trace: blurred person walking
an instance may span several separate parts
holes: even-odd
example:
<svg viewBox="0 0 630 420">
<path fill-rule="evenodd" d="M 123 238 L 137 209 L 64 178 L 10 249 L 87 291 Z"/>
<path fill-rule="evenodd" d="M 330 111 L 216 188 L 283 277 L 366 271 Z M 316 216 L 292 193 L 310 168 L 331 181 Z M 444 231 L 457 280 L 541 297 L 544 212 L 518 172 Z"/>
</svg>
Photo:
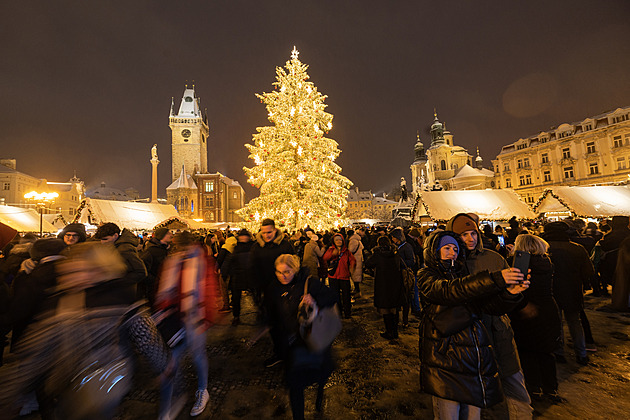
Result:
<svg viewBox="0 0 630 420">
<path fill-rule="evenodd" d="M 206 331 L 209 326 L 208 319 L 212 317 L 209 297 L 211 285 L 208 284 L 206 272 L 207 266 L 204 252 L 190 232 L 184 231 L 174 235 L 175 252 L 165 260 L 156 297 L 156 305 L 158 309 L 163 310 L 175 309 L 184 331 L 183 337 L 172 349 L 175 371 L 179 368 L 186 352 L 190 352 L 197 377 L 197 389 L 195 395 L 195 401 L 189 415 L 196 416 L 204 411 L 209 400 L 208 385 L 208 361 L 206 353 Z M 163 382 L 161 388 L 160 419 L 166 419 L 175 417 L 171 411 L 171 401 L 173 393 L 173 374 Z"/>
</svg>

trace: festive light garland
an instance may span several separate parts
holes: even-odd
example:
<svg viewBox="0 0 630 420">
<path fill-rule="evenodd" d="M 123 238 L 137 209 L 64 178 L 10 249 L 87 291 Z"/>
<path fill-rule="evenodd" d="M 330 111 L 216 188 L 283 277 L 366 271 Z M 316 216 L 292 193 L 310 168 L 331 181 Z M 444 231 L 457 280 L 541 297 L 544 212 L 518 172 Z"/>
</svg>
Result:
<svg viewBox="0 0 630 420">
<path fill-rule="evenodd" d="M 347 194 L 353 183 L 341 174 L 341 167 L 334 162 L 340 153 L 337 142 L 324 136 L 332 127 L 332 114 L 325 112 L 324 100 L 328 97 L 319 92 L 314 84 L 308 81 L 307 66 L 298 59 L 298 51 L 294 48 L 290 60 L 286 62 L 285 68 L 277 67 L 274 91 L 256 95 L 267 108 L 269 120 L 274 126 L 257 127 L 251 143 L 244 146 L 250 151 L 249 157 L 256 164 L 251 168 L 243 167 L 249 183 L 260 190 L 261 194 L 236 213 L 243 219 L 243 225 L 254 231 L 260 227 L 263 218 L 272 218 L 282 227 L 292 230 L 310 226 L 318 230 L 336 227 L 346 224 Z"/>
<path fill-rule="evenodd" d="M 569 205 L 564 202 L 561 198 L 550 189 L 545 189 L 542 195 L 541 195 L 532 209 L 536 214 L 538 209 L 546 197 L 550 195 L 557 200 L 563 206 L 570 212 L 573 217 L 578 217 L 582 218 L 593 217 L 589 216 L 579 215 L 572 210 Z"/>
</svg>

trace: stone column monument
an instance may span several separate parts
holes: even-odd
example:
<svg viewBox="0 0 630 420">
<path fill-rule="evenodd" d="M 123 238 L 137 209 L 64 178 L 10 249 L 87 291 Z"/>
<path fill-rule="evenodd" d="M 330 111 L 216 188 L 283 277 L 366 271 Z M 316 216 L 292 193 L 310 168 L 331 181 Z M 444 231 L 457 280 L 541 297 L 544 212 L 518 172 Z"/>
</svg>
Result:
<svg viewBox="0 0 630 420">
<path fill-rule="evenodd" d="M 152 165 L 152 180 L 151 199 L 151 203 L 157 203 L 157 167 L 160 162 L 158 159 L 157 150 L 157 144 L 154 144 L 151 150 L 152 159 L 150 161 Z"/>
</svg>

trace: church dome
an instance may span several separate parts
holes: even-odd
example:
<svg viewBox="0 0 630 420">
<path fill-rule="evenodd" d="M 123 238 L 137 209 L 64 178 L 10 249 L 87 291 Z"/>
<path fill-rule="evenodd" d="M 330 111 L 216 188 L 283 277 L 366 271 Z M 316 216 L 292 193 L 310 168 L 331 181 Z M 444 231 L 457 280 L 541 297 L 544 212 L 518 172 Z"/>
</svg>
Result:
<svg viewBox="0 0 630 420">
<path fill-rule="evenodd" d="M 86 195 L 90 198 L 97 199 L 111 200 L 124 201 L 129 201 L 130 197 L 123 191 L 119 189 L 109 187 L 108 188 L 104 182 L 100 186 L 94 189 L 89 190 Z"/>
</svg>

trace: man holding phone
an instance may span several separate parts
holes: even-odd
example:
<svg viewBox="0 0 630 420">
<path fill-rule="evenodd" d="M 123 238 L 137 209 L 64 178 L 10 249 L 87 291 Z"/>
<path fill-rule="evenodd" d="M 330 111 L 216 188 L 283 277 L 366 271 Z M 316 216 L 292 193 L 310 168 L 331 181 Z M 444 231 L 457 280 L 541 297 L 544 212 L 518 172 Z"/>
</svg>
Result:
<svg viewBox="0 0 630 420">
<path fill-rule="evenodd" d="M 506 399 L 509 419 L 531 419 L 533 410 L 531 406 L 531 400 L 527 391 L 514 339 L 514 335 L 507 315 L 500 316 L 484 315 L 482 320 L 487 329 L 493 344 L 501 378 L 503 389 Z M 496 252 L 483 247 L 478 226 L 478 216 L 474 214 L 459 213 L 448 221 L 446 229 L 459 234 L 467 247 L 466 265 L 470 274 L 474 274 L 486 270 L 492 272 L 502 270 L 509 267 L 504 258 Z M 527 277 L 528 273 L 522 273 Z"/>
</svg>

